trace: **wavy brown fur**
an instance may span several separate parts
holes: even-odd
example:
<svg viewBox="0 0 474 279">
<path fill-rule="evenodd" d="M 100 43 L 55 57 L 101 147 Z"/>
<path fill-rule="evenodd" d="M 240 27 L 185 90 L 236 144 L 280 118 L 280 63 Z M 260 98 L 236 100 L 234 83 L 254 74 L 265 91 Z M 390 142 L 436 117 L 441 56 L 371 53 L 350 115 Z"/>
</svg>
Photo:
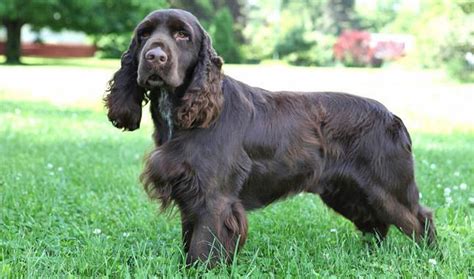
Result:
<svg viewBox="0 0 474 279">
<path fill-rule="evenodd" d="M 221 89 L 221 82 L 223 77 L 221 72 L 221 68 L 223 63 L 222 59 L 217 55 L 212 47 L 209 37 L 204 31 L 204 37 L 199 55 L 198 63 L 194 70 L 192 81 L 181 100 L 182 104 L 176 109 L 176 121 L 179 126 L 186 129 L 193 127 L 207 128 L 218 116 L 222 107 L 223 99 Z"/>
</svg>

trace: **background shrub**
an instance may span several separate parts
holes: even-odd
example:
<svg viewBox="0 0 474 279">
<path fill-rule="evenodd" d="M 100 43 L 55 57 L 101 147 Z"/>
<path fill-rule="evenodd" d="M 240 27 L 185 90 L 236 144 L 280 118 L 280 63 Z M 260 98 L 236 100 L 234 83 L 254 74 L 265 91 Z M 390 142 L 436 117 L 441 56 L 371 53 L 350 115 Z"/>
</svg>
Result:
<svg viewBox="0 0 474 279">
<path fill-rule="evenodd" d="M 456 18 L 456 19 L 453 23 L 453 32 L 446 36 L 444 44 L 440 49 L 441 59 L 444 63 L 446 69 L 450 76 L 463 82 L 474 82 L 474 10 L 464 9 L 463 14 Z M 472 5 L 474 6 L 474 1 Z"/>
<path fill-rule="evenodd" d="M 349 30 L 343 32 L 339 37 L 334 47 L 334 52 L 335 58 L 339 61 L 344 65 L 350 67 L 363 67 L 369 65 L 373 56 L 373 52 L 370 47 L 370 33 L 363 31 L 357 31 Z"/>
<path fill-rule="evenodd" d="M 239 48 L 239 44 L 236 40 L 234 30 L 233 31 L 234 21 L 232 15 L 228 8 L 221 8 L 216 14 L 208 30 L 213 40 L 213 45 L 219 55 L 223 57 L 224 61 L 227 63 L 242 63 L 242 58 L 241 53 Z"/>
<path fill-rule="evenodd" d="M 129 32 L 124 34 L 112 34 L 100 36 L 96 38 L 95 42 L 98 49 L 97 55 L 101 58 L 120 58 L 123 52 L 128 49 L 132 35 Z"/>
</svg>

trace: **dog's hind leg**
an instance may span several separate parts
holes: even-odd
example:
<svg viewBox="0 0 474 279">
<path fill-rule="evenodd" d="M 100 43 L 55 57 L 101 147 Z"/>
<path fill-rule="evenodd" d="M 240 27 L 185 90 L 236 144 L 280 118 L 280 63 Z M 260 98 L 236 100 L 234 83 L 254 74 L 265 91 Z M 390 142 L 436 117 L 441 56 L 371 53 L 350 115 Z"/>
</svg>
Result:
<svg viewBox="0 0 474 279">
<path fill-rule="evenodd" d="M 358 229 L 364 234 L 371 234 L 375 236 L 377 240 L 378 245 L 379 244 L 384 240 L 388 233 L 390 225 L 378 219 L 375 215 L 370 215 L 371 219 L 362 220 L 358 220 L 354 221 L 355 224 Z"/>
<path fill-rule="evenodd" d="M 418 216 L 418 212 L 414 212 L 406 206 L 398 201 L 395 197 L 385 192 L 385 190 L 378 186 L 374 186 L 370 188 L 371 190 L 371 202 L 375 212 L 377 213 L 379 219 L 383 220 L 388 223 L 394 225 L 407 235 L 410 237 L 414 237 L 417 242 L 419 242 L 423 239 L 424 231 L 423 224 Z"/>
<path fill-rule="evenodd" d="M 419 204 L 419 192 L 414 179 L 413 165 L 410 153 L 398 151 L 385 156 L 383 160 L 379 160 L 377 164 L 371 164 L 371 171 L 366 171 L 370 178 L 366 177 L 367 183 L 366 191 L 374 210 L 377 214 L 379 219 L 394 225 L 410 237 L 414 237 L 417 242 L 421 242 L 425 237 L 429 244 L 434 244 L 436 236 L 432 213 Z M 385 159 L 390 157 L 390 160 Z"/>
<path fill-rule="evenodd" d="M 348 177 L 345 179 L 340 178 L 328 180 L 324 183 L 324 190 L 320 193 L 320 197 L 324 203 L 335 211 L 349 220 L 364 234 L 372 234 L 376 236 L 379 243 L 386 237 L 389 229 L 389 224 L 380 219 L 370 204 L 366 195 L 355 180 Z"/>
</svg>

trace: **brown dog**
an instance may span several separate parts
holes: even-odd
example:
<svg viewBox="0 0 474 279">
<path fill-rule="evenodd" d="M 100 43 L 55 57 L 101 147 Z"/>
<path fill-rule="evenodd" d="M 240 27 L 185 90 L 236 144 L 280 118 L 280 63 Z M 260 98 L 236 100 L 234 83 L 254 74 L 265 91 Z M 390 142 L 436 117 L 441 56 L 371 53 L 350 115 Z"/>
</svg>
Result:
<svg viewBox="0 0 474 279">
<path fill-rule="evenodd" d="M 342 93 L 308 93 L 272 92 L 252 87 L 228 77 L 221 72 L 222 61 L 212 47 L 209 37 L 194 16 L 182 10 L 161 10 L 149 14 L 137 27 L 129 49 L 123 54 L 121 67 L 110 82 L 109 94 L 105 98 L 109 119 L 118 128 L 133 130 L 139 127 L 143 103 L 149 100 L 155 128 L 154 139 L 157 147 L 148 157 L 142 180 L 150 197 L 160 199 L 164 209 L 173 202 L 179 207 L 182 219 L 182 235 L 188 263 L 200 260 L 230 258 L 238 245 L 243 245 L 247 235 L 246 210 L 259 208 L 284 197 L 300 192 L 317 193 L 327 205 L 354 223 L 361 232 L 378 234 L 379 239 L 385 238 L 390 225 L 394 225 L 408 235 L 419 240 L 426 234 L 430 242 L 435 242 L 435 229 L 431 213 L 419 204 L 419 195 L 415 181 L 410 137 L 402 121 L 378 102 Z M 220 247 L 225 252 L 214 252 L 213 247 Z"/>
</svg>

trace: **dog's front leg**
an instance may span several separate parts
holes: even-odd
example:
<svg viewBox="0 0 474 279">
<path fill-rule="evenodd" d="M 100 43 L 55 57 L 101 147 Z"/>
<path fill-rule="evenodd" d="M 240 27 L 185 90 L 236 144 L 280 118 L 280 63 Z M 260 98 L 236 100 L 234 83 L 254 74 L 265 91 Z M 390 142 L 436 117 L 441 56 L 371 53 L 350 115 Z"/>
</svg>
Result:
<svg viewBox="0 0 474 279">
<path fill-rule="evenodd" d="M 244 209 L 240 202 L 227 198 L 220 198 L 215 201 L 208 202 L 206 208 L 200 210 L 194 223 L 193 230 L 186 261 L 188 265 L 198 261 L 204 262 L 209 266 L 213 266 L 220 261 L 231 261 L 234 255 L 236 247 L 243 245 L 245 241 L 247 232 L 247 222 Z"/>
<path fill-rule="evenodd" d="M 189 247 L 190 248 L 194 225 L 193 221 L 186 215 L 182 213 L 181 219 L 182 227 L 182 234 L 183 248 L 186 255 L 189 251 Z"/>
</svg>

